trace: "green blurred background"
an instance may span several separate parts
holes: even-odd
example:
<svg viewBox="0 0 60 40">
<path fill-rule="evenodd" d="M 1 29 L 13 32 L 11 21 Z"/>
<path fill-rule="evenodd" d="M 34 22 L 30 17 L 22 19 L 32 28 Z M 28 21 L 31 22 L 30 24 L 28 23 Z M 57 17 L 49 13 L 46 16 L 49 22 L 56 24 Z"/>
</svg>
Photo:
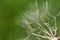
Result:
<svg viewBox="0 0 60 40">
<path fill-rule="evenodd" d="M 28 30 L 26 28 L 22 27 L 20 24 L 17 23 L 17 20 L 18 22 L 21 22 L 22 16 L 23 15 L 23 11 L 31 10 L 30 9 L 33 10 L 34 9 L 34 5 L 29 6 L 32 3 L 34 4 L 35 3 L 35 0 L 0 0 L 0 40 L 22 40 L 24 38 L 28 36 L 26 31 Z M 40 11 L 41 8 L 43 8 L 43 5 L 45 5 L 45 2 L 47 1 L 49 5 L 48 5 L 49 7 L 48 8 L 49 8 L 49 13 L 52 15 L 57 17 L 57 27 L 58 27 L 58 34 L 57 35 L 59 36 L 60 35 L 60 0 L 37 0 L 37 3 L 38 3 L 38 7 Z M 37 40 L 38 39 L 32 38 L 30 40 Z M 43 14 L 43 10 L 45 10 L 45 9 L 41 10 L 41 13 Z M 28 9 L 26 10 L 26 9 Z M 29 6 L 29 7 L 28 6 Z M 26 14 L 26 13 L 25 13 Z"/>
</svg>

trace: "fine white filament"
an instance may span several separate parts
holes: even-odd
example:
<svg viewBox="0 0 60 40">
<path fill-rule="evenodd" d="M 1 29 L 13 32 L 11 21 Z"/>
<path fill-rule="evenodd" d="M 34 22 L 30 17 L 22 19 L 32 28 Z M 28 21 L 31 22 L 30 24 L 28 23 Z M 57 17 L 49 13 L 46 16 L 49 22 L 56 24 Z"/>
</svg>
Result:
<svg viewBox="0 0 60 40">
<path fill-rule="evenodd" d="M 31 22 L 30 22 L 26 20 L 23 21 L 27 24 L 28 28 L 31 28 L 27 30 L 32 30 L 30 32 L 31 34 L 25 39 L 23 40 L 28 40 L 30 35 L 32 35 L 43 38 L 46 38 L 50 40 L 58 40 L 58 37 L 56 37 L 57 32 L 56 21 L 56 17 L 49 14 L 48 9 L 48 2 L 46 0 L 45 7 L 46 9 L 43 15 L 41 16 L 40 15 L 41 19 L 39 19 L 39 14 L 38 4 L 37 0 L 35 0 L 36 8 L 34 12 L 35 14 L 36 12 L 35 16 L 37 16 L 35 21 L 35 19 L 30 21 L 33 21 Z M 46 13 L 50 16 L 54 18 L 55 22 L 54 20 L 55 24 L 53 25 L 55 25 L 53 30 L 48 22 L 46 23 L 45 21 L 42 16 L 46 16 L 45 15 Z M 43 33 L 48 35 L 49 36 L 44 35 L 40 35 L 40 34 L 33 33 L 33 30 L 30 24 L 33 24 L 31 23 L 35 23 L 40 26 L 39 27 L 39 28 Z M 41 20 L 45 23 L 43 23 L 49 30 L 49 31 L 42 26 L 40 22 L 39 24 L 39 20 Z M 30 16 L 24 15 L 28 17 Z M 33 14 L 32 11 L 31 13 Z M 50 34 L 49 32 L 50 30 Z M 40 39 L 39 38 L 39 40 L 40 40 Z"/>
</svg>

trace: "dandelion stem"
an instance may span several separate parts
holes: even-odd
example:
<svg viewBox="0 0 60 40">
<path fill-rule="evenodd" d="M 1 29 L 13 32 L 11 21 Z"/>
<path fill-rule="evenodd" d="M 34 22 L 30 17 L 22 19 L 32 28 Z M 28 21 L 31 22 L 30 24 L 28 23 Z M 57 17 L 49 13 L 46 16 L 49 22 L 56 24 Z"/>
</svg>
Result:
<svg viewBox="0 0 60 40">
<path fill-rule="evenodd" d="M 54 35 L 56 35 L 57 31 L 56 33 L 57 29 L 56 24 L 56 17 L 54 17 L 55 23 L 55 29 L 52 31 L 54 31 Z"/>
<path fill-rule="evenodd" d="M 44 19 L 42 19 L 44 23 L 49 30 L 52 35 L 53 35 L 52 29 L 51 28 L 48 22 L 47 24 Z"/>
<path fill-rule="evenodd" d="M 49 38 L 51 37 L 39 35 L 34 33 L 31 34 L 33 35 L 44 38 Z"/>
<path fill-rule="evenodd" d="M 35 22 L 41 27 L 40 30 L 43 31 L 46 35 L 47 33 L 50 37 L 52 35 L 42 26 L 39 22 Z M 42 28 L 42 29 L 41 30 L 41 28 Z"/>
</svg>

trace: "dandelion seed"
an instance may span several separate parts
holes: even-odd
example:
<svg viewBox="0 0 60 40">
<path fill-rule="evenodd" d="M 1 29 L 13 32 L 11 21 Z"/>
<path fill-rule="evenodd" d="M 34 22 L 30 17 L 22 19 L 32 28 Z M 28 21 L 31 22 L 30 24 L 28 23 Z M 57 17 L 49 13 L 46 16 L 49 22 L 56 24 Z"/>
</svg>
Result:
<svg viewBox="0 0 60 40">
<path fill-rule="evenodd" d="M 27 27 L 29 31 L 30 30 L 29 34 L 30 33 L 29 36 L 26 39 L 28 39 L 30 37 L 30 35 L 33 35 L 38 37 L 41 37 L 41 38 L 46 38 L 50 40 L 60 40 L 60 37 L 55 36 L 57 35 L 57 27 L 56 27 L 56 17 L 49 14 L 49 11 L 48 11 L 48 2 L 46 1 L 45 5 L 43 5 L 43 15 L 40 16 L 40 20 L 42 20 L 44 25 L 48 28 L 48 30 L 43 27 L 39 22 L 39 21 L 38 21 L 39 19 L 38 18 L 39 18 L 39 10 L 38 10 L 38 3 L 37 3 L 37 0 L 35 0 L 35 6 L 36 6 L 35 8 L 37 8 L 32 12 L 28 10 L 26 13 L 30 13 L 30 14 L 26 14 L 24 13 L 24 14 L 26 18 L 25 19 L 24 21 L 28 27 Z M 44 16 L 46 16 L 46 13 L 48 14 L 48 16 L 53 17 L 55 21 L 55 23 L 54 23 L 54 28 L 51 28 L 51 27 L 49 23 L 46 23 L 46 21 L 43 19 Z M 35 29 L 35 30 L 33 29 L 32 28 L 30 24 L 35 23 L 39 26 L 38 28 L 40 29 L 40 31 L 42 31 L 43 33 L 46 34 L 46 35 L 40 35 L 33 32 L 33 30 L 35 31 L 36 30 L 38 29 Z M 50 30 L 48 31 L 48 30 Z M 50 31 L 50 33 L 49 32 Z M 46 35 L 48 35 L 46 36 Z M 31 10 L 31 9 L 30 9 Z M 46 9 L 46 10 L 45 9 Z M 47 19 L 46 19 L 47 20 Z"/>
</svg>

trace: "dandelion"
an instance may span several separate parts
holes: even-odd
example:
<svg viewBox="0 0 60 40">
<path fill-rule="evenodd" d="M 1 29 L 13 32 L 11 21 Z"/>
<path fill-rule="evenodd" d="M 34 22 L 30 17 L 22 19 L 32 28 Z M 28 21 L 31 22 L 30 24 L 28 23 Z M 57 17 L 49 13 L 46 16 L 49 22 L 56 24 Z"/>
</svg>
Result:
<svg viewBox="0 0 60 40">
<path fill-rule="evenodd" d="M 36 10 L 34 12 L 27 11 L 26 13 L 31 13 L 31 14 L 28 14 L 26 15 L 26 14 L 24 14 L 25 15 L 25 18 L 24 18 L 25 20 L 24 21 L 25 23 L 28 27 L 27 26 L 28 30 L 30 30 L 30 33 L 29 36 L 26 38 L 26 40 L 29 39 L 30 36 L 33 35 L 38 37 L 45 38 L 49 40 L 60 40 L 60 37 L 57 36 L 56 16 L 52 16 L 52 15 L 50 15 L 49 11 L 48 11 L 48 2 L 46 1 L 46 3 L 43 10 L 45 10 L 45 11 L 43 11 L 43 14 L 40 16 L 40 19 L 39 19 L 39 9 L 38 9 L 38 5 L 37 5 L 38 3 L 37 3 L 37 0 L 35 0 L 35 4 L 36 4 Z M 45 35 L 36 34 L 36 33 L 35 34 L 31 25 L 32 23 L 36 23 L 39 27 L 36 28 L 40 29 L 40 31 L 42 31 Z M 46 20 L 49 19 L 48 16 L 52 17 L 53 19 L 52 20 L 54 20 L 54 27 L 51 27 L 51 26 L 50 24 L 49 21 L 47 23 L 44 18 L 47 17 L 47 19 Z M 43 25 L 41 25 L 41 23 L 39 21 L 42 21 L 43 24 L 45 25 L 43 28 Z M 46 16 L 47 14 L 48 16 Z M 46 8 L 46 11 L 45 8 Z M 45 27 L 47 27 L 45 28 Z M 46 28 L 48 28 L 46 29 Z M 47 29 L 49 29 L 47 30 Z M 25 12 L 24 12 L 25 13 Z M 34 14 L 35 14 L 35 15 Z M 51 21 L 51 20 L 50 21 Z M 48 31 L 49 30 L 49 31 Z M 39 38 L 38 39 L 39 39 Z"/>
</svg>

